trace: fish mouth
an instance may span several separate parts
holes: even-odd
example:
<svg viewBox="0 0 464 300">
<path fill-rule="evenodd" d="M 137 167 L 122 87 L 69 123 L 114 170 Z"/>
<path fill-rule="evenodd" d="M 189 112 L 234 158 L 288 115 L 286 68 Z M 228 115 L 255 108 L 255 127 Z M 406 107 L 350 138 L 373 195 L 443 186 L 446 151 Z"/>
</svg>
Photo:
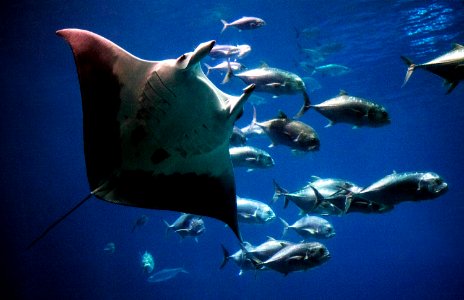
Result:
<svg viewBox="0 0 464 300">
<path fill-rule="evenodd" d="M 433 187 L 432 192 L 436 194 L 440 194 L 444 193 L 448 190 L 448 186 L 447 183 L 443 183 L 439 185 Z"/>
</svg>

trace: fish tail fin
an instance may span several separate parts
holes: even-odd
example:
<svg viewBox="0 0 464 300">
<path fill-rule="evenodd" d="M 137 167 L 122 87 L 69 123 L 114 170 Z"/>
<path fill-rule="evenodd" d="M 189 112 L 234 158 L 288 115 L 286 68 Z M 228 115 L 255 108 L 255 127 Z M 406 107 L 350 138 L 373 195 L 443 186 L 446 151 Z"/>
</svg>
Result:
<svg viewBox="0 0 464 300">
<path fill-rule="evenodd" d="M 221 31 L 222 34 L 224 31 L 229 25 L 226 20 L 221 19 L 222 24 L 223 22 L 223 27 Z"/>
<path fill-rule="evenodd" d="M 230 64 L 230 58 L 227 59 L 227 64 L 228 68 L 227 72 L 222 82 L 220 83 L 224 84 L 228 82 L 229 82 L 231 77 L 234 76 L 232 68 Z"/>
<path fill-rule="evenodd" d="M 167 235 L 170 231 L 172 229 L 170 224 L 165 220 L 163 220 L 163 221 L 167 227 L 165 233 L 166 237 Z"/>
<path fill-rule="evenodd" d="M 303 105 L 299 111 L 295 116 L 294 118 L 300 118 L 305 112 L 309 110 L 311 106 L 311 102 L 308 94 L 306 90 L 304 90 L 303 93 L 304 102 Z"/>
<path fill-rule="evenodd" d="M 283 237 L 287 234 L 289 226 L 289 225 L 283 218 L 279 217 L 280 221 L 283 223 L 284 227 L 282 234 L 282 238 Z"/>
<path fill-rule="evenodd" d="M 227 263 L 229 259 L 230 255 L 228 251 L 225 247 L 225 246 L 221 244 L 221 246 L 223 254 L 223 260 L 219 268 L 219 269 L 223 269 L 224 267 Z"/>
<path fill-rule="evenodd" d="M 207 71 L 205 75 L 208 76 L 210 73 L 212 67 L 206 63 L 204 63 L 204 64 L 207 69 Z"/>
<path fill-rule="evenodd" d="M 403 88 L 407 82 L 412 74 L 416 66 L 410 59 L 404 56 L 401 56 L 401 58 L 406 65 L 408 65 L 408 69 L 403 83 L 402 86 Z"/>
<path fill-rule="evenodd" d="M 67 217 L 76 210 L 89 199 L 93 196 L 93 192 L 92 192 L 84 198 L 66 213 L 62 216 L 49 225 L 46 229 L 27 246 L 26 250 L 28 250 L 32 248 L 36 243 L 47 235 L 49 231 L 50 231 L 60 223 Z"/>
<path fill-rule="evenodd" d="M 445 80 L 444 85 L 448 88 L 446 94 L 450 94 L 455 88 L 458 84 L 458 81 L 448 82 L 450 81 Z"/>
<path fill-rule="evenodd" d="M 278 197 L 285 196 L 289 192 L 283 188 L 273 179 L 274 189 L 274 194 L 272 198 L 272 203 L 274 203 L 280 198 Z M 286 203 L 287 201 L 285 197 Z"/>
</svg>

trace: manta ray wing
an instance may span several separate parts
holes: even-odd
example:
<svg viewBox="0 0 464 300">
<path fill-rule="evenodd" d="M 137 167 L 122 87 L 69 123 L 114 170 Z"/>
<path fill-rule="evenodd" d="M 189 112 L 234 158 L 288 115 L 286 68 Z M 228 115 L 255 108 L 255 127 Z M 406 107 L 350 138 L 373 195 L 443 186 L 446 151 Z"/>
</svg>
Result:
<svg viewBox="0 0 464 300">
<path fill-rule="evenodd" d="M 193 51 L 182 55 L 177 59 L 150 61 L 139 59 L 112 42 L 94 33 L 78 29 L 64 29 L 56 32 L 69 43 L 73 52 L 79 79 L 83 110 L 84 148 L 88 181 L 93 195 L 108 202 L 138 207 L 182 212 L 212 217 L 225 222 L 241 241 L 237 219 L 235 184 L 232 164 L 229 156 L 228 143 L 235 121 L 242 113 L 243 105 L 255 87 L 248 86 L 240 97 L 231 96 L 222 92 L 204 75 L 199 64 L 214 45 L 214 41 L 201 44 Z"/>
</svg>

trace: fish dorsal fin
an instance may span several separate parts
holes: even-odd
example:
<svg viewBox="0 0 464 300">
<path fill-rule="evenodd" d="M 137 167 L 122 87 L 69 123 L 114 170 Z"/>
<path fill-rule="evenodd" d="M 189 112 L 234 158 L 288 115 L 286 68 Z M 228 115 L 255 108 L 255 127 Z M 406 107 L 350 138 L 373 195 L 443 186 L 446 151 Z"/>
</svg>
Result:
<svg viewBox="0 0 464 300">
<path fill-rule="evenodd" d="M 268 240 L 271 241 L 275 241 L 276 239 L 270 236 L 267 236 Z"/>
<path fill-rule="evenodd" d="M 277 118 L 280 119 L 288 119 L 287 115 L 282 111 L 280 109 L 278 112 Z"/>
<path fill-rule="evenodd" d="M 266 62 L 262 61 L 261 62 L 258 68 L 269 68 L 269 66 Z"/>
<path fill-rule="evenodd" d="M 460 44 L 456 43 L 453 44 L 453 49 L 451 50 L 464 50 L 464 46 Z"/>
<path fill-rule="evenodd" d="M 349 94 L 345 91 L 346 90 L 341 89 L 338 95 L 340 96 L 347 95 Z"/>
</svg>

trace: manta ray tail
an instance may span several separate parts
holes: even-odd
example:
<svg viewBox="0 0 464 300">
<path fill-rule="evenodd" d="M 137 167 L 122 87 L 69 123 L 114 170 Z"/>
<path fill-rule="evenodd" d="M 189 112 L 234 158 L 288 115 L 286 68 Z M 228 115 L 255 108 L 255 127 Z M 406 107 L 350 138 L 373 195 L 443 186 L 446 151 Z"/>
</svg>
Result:
<svg viewBox="0 0 464 300">
<path fill-rule="evenodd" d="M 54 228 L 60 223 L 67 217 L 76 210 L 82 205 L 89 199 L 94 195 L 90 193 L 76 205 L 65 214 L 56 220 L 52 223 L 36 238 L 27 246 L 26 250 L 28 250 L 32 248 L 35 244 L 43 238 Z"/>
</svg>

